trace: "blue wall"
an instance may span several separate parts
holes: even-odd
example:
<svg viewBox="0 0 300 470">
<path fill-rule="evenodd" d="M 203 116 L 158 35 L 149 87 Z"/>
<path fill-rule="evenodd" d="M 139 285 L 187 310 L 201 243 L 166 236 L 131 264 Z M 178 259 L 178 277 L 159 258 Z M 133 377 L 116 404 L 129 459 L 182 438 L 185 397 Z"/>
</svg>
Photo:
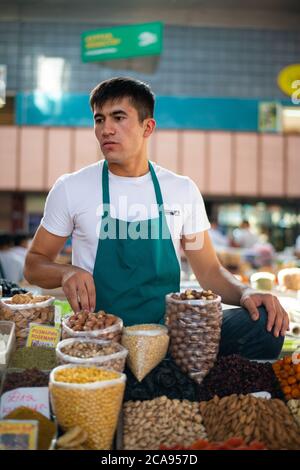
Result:
<svg viewBox="0 0 300 470">
<path fill-rule="evenodd" d="M 194 129 L 240 131 L 258 131 L 258 104 L 260 100 L 256 99 L 224 98 L 202 98 L 157 96 L 155 115 L 159 129 Z M 85 94 L 65 94 L 60 98 L 55 99 L 39 93 L 22 93 L 17 95 L 16 116 L 16 124 L 23 125 L 62 126 L 89 127 L 93 125 L 92 115 L 89 105 L 89 97 Z M 292 106 L 290 100 L 280 100 L 282 104 Z"/>
</svg>

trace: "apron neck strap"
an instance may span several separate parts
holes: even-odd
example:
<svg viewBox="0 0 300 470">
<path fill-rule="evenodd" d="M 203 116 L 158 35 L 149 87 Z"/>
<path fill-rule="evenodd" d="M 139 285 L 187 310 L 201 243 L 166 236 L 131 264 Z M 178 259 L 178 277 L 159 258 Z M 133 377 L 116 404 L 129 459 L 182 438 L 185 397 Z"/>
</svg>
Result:
<svg viewBox="0 0 300 470">
<path fill-rule="evenodd" d="M 110 205 L 109 183 L 108 164 L 106 160 L 105 160 L 103 165 L 102 174 L 102 199 L 103 205 Z M 159 207 L 163 205 L 163 201 L 159 183 L 155 172 L 153 166 L 149 160 L 149 167 L 154 187 L 156 196 L 156 200 Z"/>
</svg>

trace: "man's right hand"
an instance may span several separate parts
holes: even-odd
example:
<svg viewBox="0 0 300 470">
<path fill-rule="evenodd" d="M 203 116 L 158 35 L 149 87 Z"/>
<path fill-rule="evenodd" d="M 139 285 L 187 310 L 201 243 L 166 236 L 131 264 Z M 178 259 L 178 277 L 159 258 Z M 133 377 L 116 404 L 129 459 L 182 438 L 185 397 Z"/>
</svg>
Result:
<svg viewBox="0 0 300 470">
<path fill-rule="evenodd" d="M 89 272 L 75 266 L 71 266 L 62 276 L 62 288 L 72 308 L 75 313 L 81 310 L 84 310 L 90 312 L 94 312 L 96 305 L 96 293 L 94 281 L 93 276 Z"/>
<path fill-rule="evenodd" d="M 26 258 L 24 274 L 28 282 L 47 289 L 52 289 L 62 286 L 64 292 L 74 312 L 85 310 L 94 312 L 96 304 L 96 295 L 93 277 L 91 273 L 79 267 L 61 264 L 55 262 L 56 257 L 63 247 L 68 237 L 60 237 L 49 232 L 41 225 L 36 233 Z"/>
</svg>

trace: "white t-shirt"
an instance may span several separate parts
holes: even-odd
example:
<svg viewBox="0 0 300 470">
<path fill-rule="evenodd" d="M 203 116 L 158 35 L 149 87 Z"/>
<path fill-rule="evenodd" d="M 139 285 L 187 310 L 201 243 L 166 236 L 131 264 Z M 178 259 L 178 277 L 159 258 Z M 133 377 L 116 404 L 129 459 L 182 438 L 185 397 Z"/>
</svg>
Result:
<svg viewBox="0 0 300 470">
<path fill-rule="evenodd" d="M 102 203 L 102 171 L 104 159 L 74 173 L 61 176 L 54 185 L 48 195 L 41 225 L 52 234 L 65 237 L 72 235 L 72 264 L 93 273 L 103 210 Z M 207 230 L 211 227 L 206 214 L 203 199 L 196 185 L 190 178 L 178 175 L 152 162 L 161 190 L 166 218 L 179 262 L 180 260 L 180 240 L 182 236 Z M 109 184 L 111 217 L 127 221 L 136 221 L 159 217 L 154 187 L 150 172 L 140 177 L 121 177 L 109 172 Z"/>
</svg>

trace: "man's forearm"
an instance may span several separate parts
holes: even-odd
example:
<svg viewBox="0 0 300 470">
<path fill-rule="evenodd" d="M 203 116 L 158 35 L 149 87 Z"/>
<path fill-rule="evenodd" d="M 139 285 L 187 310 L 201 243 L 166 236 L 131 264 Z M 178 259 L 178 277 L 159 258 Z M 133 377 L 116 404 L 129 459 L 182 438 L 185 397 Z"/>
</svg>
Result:
<svg viewBox="0 0 300 470">
<path fill-rule="evenodd" d="M 240 305 L 240 301 L 242 296 L 246 290 L 251 290 L 250 286 L 243 284 L 237 279 L 228 271 L 222 266 L 217 266 L 204 278 L 198 279 L 198 280 L 202 287 L 206 289 L 210 289 L 222 297 L 222 302 L 233 305 Z"/>
<path fill-rule="evenodd" d="M 44 288 L 50 289 L 60 287 L 62 284 L 62 280 L 63 276 L 67 271 L 71 269 L 71 266 L 66 264 L 66 265 L 53 262 L 49 260 L 45 257 L 38 254 L 31 253 L 27 255 L 24 271 L 24 276 L 26 280 L 30 283 L 38 286 Z"/>
</svg>

